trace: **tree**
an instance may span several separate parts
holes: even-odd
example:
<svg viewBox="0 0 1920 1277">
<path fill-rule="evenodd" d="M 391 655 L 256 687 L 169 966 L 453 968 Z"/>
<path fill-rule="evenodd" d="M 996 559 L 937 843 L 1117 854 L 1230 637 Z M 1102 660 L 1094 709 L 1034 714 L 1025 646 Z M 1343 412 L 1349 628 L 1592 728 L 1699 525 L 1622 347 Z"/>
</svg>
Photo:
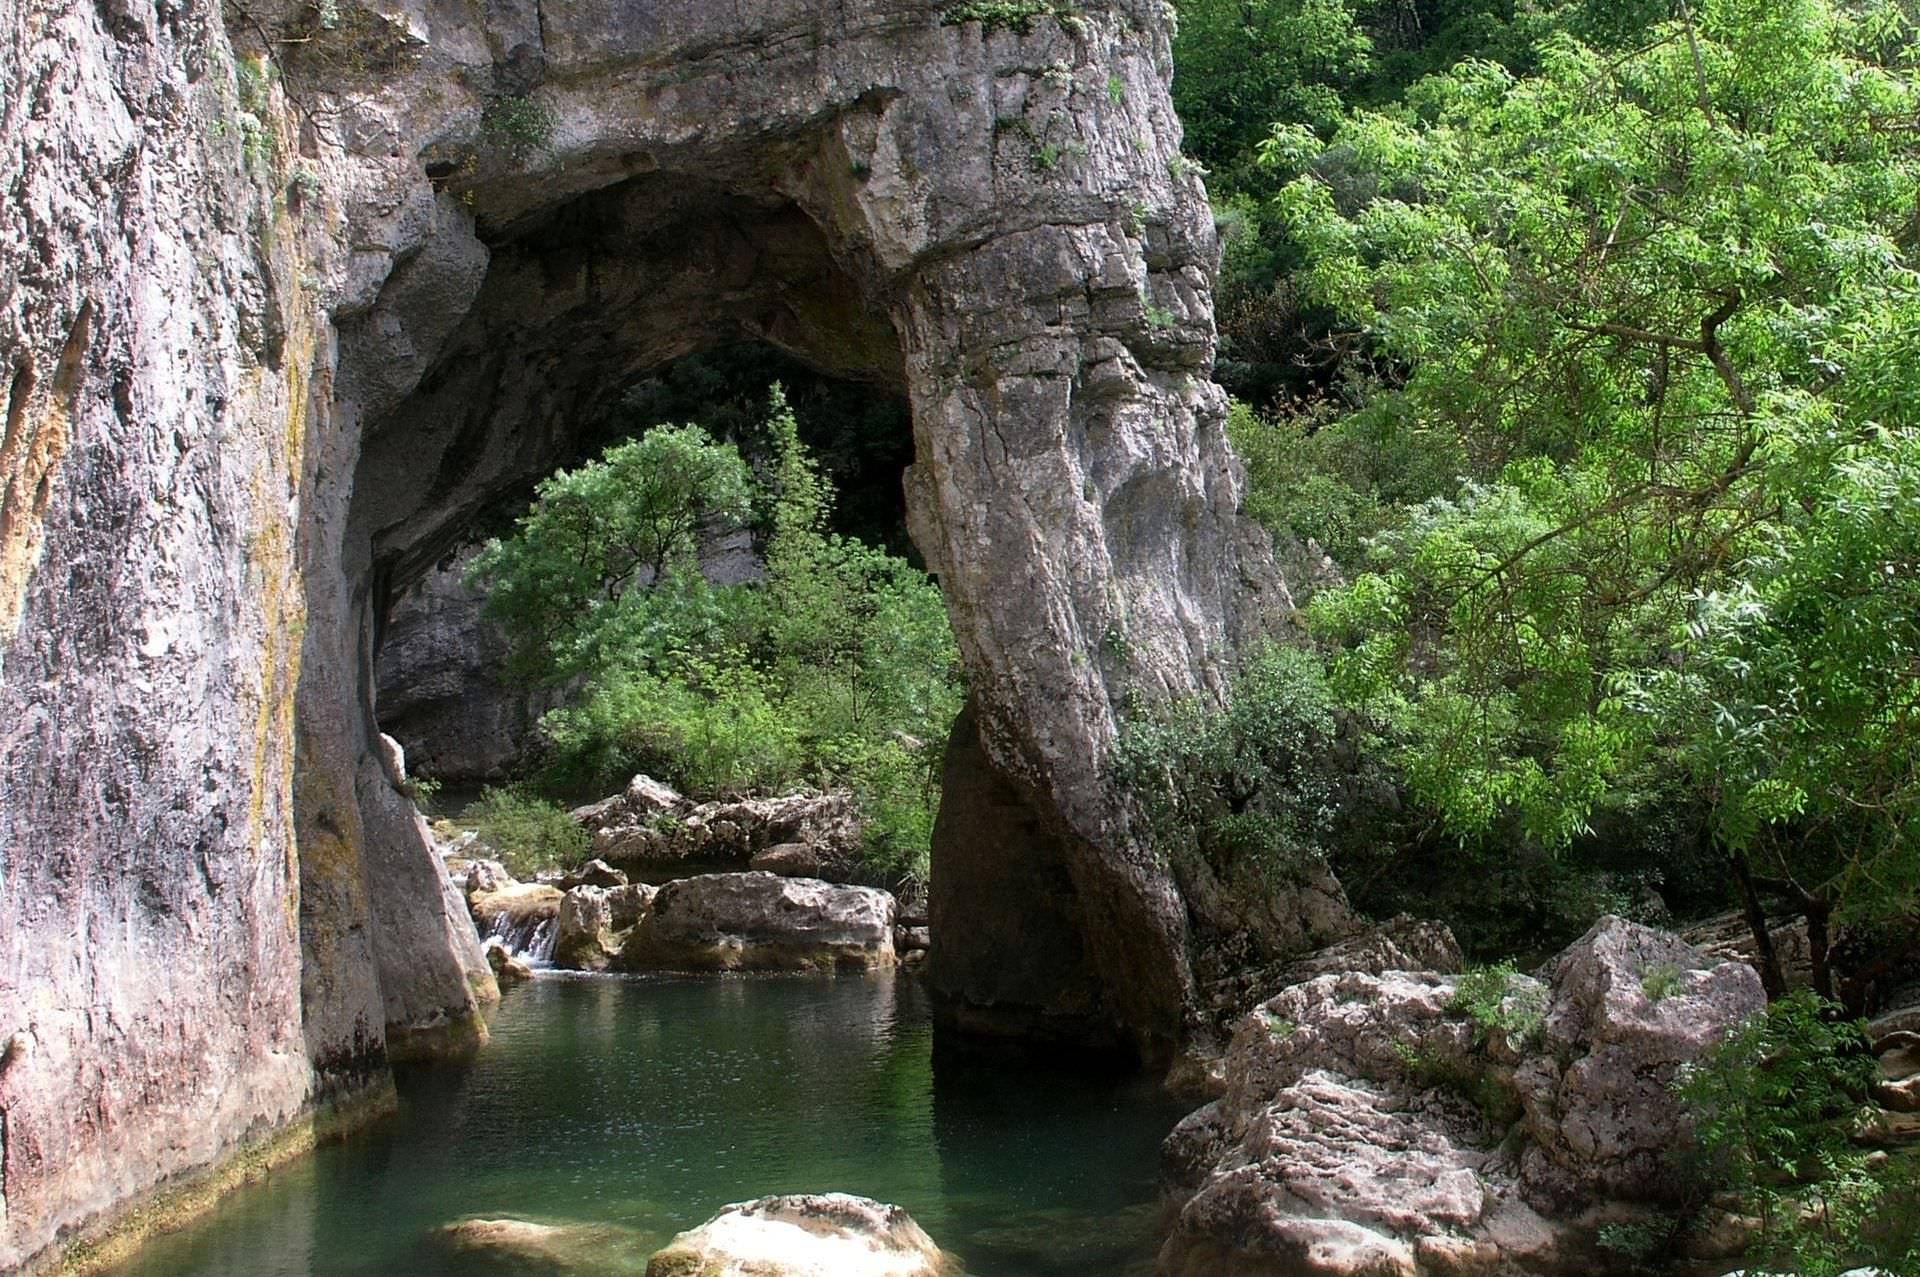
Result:
<svg viewBox="0 0 1920 1277">
<path fill-rule="evenodd" d="M 741 528 L 751 514 L 753 483 L 746 465 L 733 445 L 714 442 L 699 426 L 658 426 L 575 470 L 556 473 L 538 486 L 536 500 L 509 540 L 491 539 L 472 563 L 467 579 L 487 590 L 486 615 L 504 623 L 514 639 L 516 669 L 541 681 L 562 682 L 587 670 L 604 648 L 598 641 L 646 587 L 665 580 L 672 569 L 691 564 L 702 535 Z"/>
<path fill-rule="evenodd" d="M 1303 290 L 1344 319 L 1341 341 L 1380 374 L 1348 415 L 1349 428 L 1414 429 L 1460 457 L 1463 479 L 1372 542 L 1370 571 L 1314 600 L 1336 690 L 1371 714 L 1418 795 L 1462 836 L 1512 820 L 1543 845 L 1567 846 L 1599 805 L 1650 767 L 1682 770 L 1708 797 L 1776 994 L 1783 983 L 1766 947 L 1764 903 L 1777 899 L 1810 918 L 1821 992 L 1864 998 L 1878 932 L 1915 926 L 1920 864 L 1907 831 L 1920 796 L 1920 503 L 1914 499 L 1920 434 L 1920 150 L 1913 25 L 1899 6 L 1807 0 L 1705 0 L 1615 53 L 1560 33 L 1540 45 L 1531 75 L 1475 60 L 1413 86 L 1400 107 L 1349 113 L 1330 136 L 1284 121 L 1272 130 L 1263 157 L 1288 182 L 1278 199 L 1304 253 Z"/>
</svg>

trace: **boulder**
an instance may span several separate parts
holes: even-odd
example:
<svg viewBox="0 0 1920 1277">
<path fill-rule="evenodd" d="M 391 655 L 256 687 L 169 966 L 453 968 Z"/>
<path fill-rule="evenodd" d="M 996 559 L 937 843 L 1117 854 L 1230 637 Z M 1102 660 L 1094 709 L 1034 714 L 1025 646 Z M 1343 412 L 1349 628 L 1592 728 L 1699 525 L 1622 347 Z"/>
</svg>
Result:
<svg viewBox="0 0 1920 1277">
<path fill-rule="evenodd" d="M 624 970 L 665 969 L 699 970 L 876 968 L 892 966 L 896 959 L 893 938 L 895 904 L 892 895 L 876 889 L 750 872 L 696 876 L 664 884 L 622 948 L 617 965 Z"/>
<path fill-rule="evenodd" d="M 501 943 L 489 943 L 485 950 L 485 955 L 498 985 L 503 989 L 525 982 L 532 979 L 532 970 L 527 964 L 514 956 Z"/>
<path fill-rule="evenodd" d="M 645 1277 L 959 1277 L 959 1266 L 948 1259 L 904 1209 L 845 1193 L 771 1197 L 729 1206 L 699 1227 L 680 1234 L 649 1260 Z"/>
<path fill-rule="evenodd" d="M 1715 962 L 1676 936 L 1609 916 L 1556 959 L 1548 971 L 1554 994 L 1538 1048 L 1516 1069 L 1514 1085 L 1524 1106 L 1530 1146 L 1522 1164 L 1529 1196 L 1568 1210 L 1600 1198 L 1679 1198 L 1684 1192 L 1673 1156 L 1689 1127 L 1670 1085 L 1682 1065 L 1700 1058 L 1723 1037 L 1729 1027 L 1765 1007 L 1765 997 L 1756 971 L 1742 961 Z"/>
<path fill-rule="evenodd" d="M 749 869 L 791 877 L 820 877 L 824 865 L 819 849 L 807 843 L 789 842 L 774 845 L 754 855 L 749 862 Z"/>
<path fill-rule="evenodd" d="M 594 886 L 576 886 L 562 895 L 557 912 L 552 958 L 553 964 L 562 969 L 584 971 L 600 971 L 607 967 L 617 947 L 613 937 L 612 915 L 608 889 Z"/>
<path fill-rule="evenodd" d="M 895 928 L 895 950 L 902 954 L 927 950 L 930 946 L 930 929 L 924 925 L 917 926 L 901 925 Z"/>
<path fill-rule="evenodd" d="M 626 866 L 643 874 L 684 872 L 688 866 L 736 865 L 806 877 L 842 878 L 851 872 L 861 850 L 860 822 L 851 795 L 843 792 L 793 794 L 694 804 L 661 783 L 640 774 L 620 794 L 572 813 L 592 837 L 593 854 L 603 861 Z"/>
<path fill-rule="evenodd" d="M 614 933 L 624 932 L 637 924 L 658 891 L 656 887 L 646 884 L 630 884 L 609 889 L 607 893 L 607 901 L 611 916 L 611 926 Z"/>
<path fill-rule="evenodd" d="M 1631 1223 L 1682 1203 L 1687 1123 L 1668 1086 L 1680 1065 L 1700 1057 L 1731 1025 L 1764 1006 L 1758 976 L 1742 963 L 1715 964 L 1675 937 L 1611 917 L 1604 919 L 1536 978 L 1515 975 L 1508 982 L 1497 1023 L 1476 1023 L 1461 1009 L 1458 978 L 1430 970 L 1318 974 L 1272 997 L 1238 1023 L 1220 1075 L 1225 1093 L 1178 1125 L 1163 1149 L 1163 1183 L 1175 1220 L 1159 1261 L 1162 1277 L 1204 1277 L 1279 1269 L 1305 1277 L 1446 1273 L 1453 1275 L 1607 1271 L 1607 1258 L 1595 1248 L 1599 1223 Z M 1381 957 L 1397 946 L 1357 939 L 1350 954 Z"/>
<path fill-rule="evenodd" d="M 468 897 L 496 893 L 517 882 L 498 860 L 480 859 L 467 862 L 465 884 Z"/>
<path fill-rule="evenodd" d="M 555 885 L 564 892 L 582 886 L 610 889 L 628 886 L 628 876 L 623 872 L 613 868 L 600 859 L 592 859 L 556 881 Z"/>
</svg>

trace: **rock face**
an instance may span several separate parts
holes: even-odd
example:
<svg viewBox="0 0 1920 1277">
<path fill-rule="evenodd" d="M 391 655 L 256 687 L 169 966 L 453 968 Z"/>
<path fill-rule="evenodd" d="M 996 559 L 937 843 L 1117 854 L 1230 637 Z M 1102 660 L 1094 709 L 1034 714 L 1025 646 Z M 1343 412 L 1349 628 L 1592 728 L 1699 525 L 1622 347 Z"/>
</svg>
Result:
<svg viewBox="0 0 1920 1277">
<path fill-rule="evenodd" d="M 375 667 L 378 715 L 383 730 L 404 742 L 416 773 L 445 781 L 493 781 L 507 778 L 529 752 L 537 719 L 555 703 L 551 693 L 533 692 L 504 680 L 510 644 L 502 627 L 480 616 L 485 596 L 463 582 L 474 551 L 468 547 L 427 572 L 388 612 Z"/>
<path fill-rule="evenodd" d="M 1608 917 L 1556 960 L 1544 981 L 1518 976 L 1505 988 L 1498 1024 L 1479 1024 L 1457 1009 L 1458 978 L 1427 972 L 1320 974 L 1277 995 L 1241 1022 L 1225 1065 L 1226 1094 L 1181 1123 L 1165 1146 L 1165 1178 L 1178 1215 L 1159 1262 L 1166 1277 L 1207 1277 L 1279 1267 L 1302 1275 L 1587 1273 L 1607 1270 L 1608 1260 L 1593 1248 L 1599 1221 L 1630 1222 L 1679 1201 L 1688 1124 L 1668 1086 L 1681 1064 L 1698 1058 L 1733 1024 L 1765 1004 L 1758 976 L 1742 963 L 1712 964 L 1675 937 Z"/>
<path fill-rule="evenodd" d="M 35 1042 L 0 1081 L 5 1177 L 1 1269 L 330 1096 L 384 1082 L 389 1056 L 471 1044 L 494 984 L 461 907 L 377 744 L 373 678 L 390 605 L 461 540 L 477 512 L 568 456 L 578 430 L 634 376 L 706 344 L 758 337 L 836 372 L 904 389 L 914 409 L 911 533 L 943 588 L 977 702 L 970 748 L 1040 834 L 1072 991 L 992 974 L 1017 954 L 935 924 L 933 966 L 950 1004 L 1012 1015 L 1059 1009 L 1154 1056 L 1170 1050 L 1192 998 L 1181 901 L 1105 767 L 1122 700 L 1218 689 L 1241 586 L 1271 569 L 1240 520 L 1221 392 L 1208 384 L 1214 232 L 1201 182 L 1179 159 L 1167 27 L 1159 0 L 1128 0 L 1038 19 L 1026 33 L 959 19 L 934 0 L 467 4 L 183 0 L 160 7 L 5 0 L 0 16 L 17 52 L 0 66 L 0 164 L 12 182 L 0 242 L 0 396 L 0 1030 Z M 986 875 L 953 875 L 983 909 L 1004 903 Z"/>
<path fill-rule="evenodd" d="M 959 1266 L 951 1263 L 905 1210 L 846 1193 L 765 1198 L 730 1206 L 696 1229 L 681 1233 L 649 1260 L 645 1277 L 959 1277 Z"/>
<path fill-rule="evenodd" d="M 751 872 L 707 875 L 673 881 L 661 887 L 620 952 L 617 964 L 621 970 L 860 969 L 887 967 L 894 964 L 894 897 L 874 889 Z"/>
</svg>

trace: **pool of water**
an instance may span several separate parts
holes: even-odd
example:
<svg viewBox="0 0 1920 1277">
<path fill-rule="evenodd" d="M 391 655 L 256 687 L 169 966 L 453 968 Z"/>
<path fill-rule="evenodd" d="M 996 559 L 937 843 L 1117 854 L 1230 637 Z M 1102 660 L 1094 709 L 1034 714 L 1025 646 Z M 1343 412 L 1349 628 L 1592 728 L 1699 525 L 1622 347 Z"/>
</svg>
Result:
<svg viewBox="0 0 1920 1277">
<path fill-rule="evenodd" d="M 1153 1195 L 1159 1142 L 1183 1112 L 1146 1081 L 935 1057 L 926 997 L 912 977 L 544 978 L 509 992 L 492 1023 L 493 1041 L 472 1065 L 419 1071 L 400 1079 L 400 1113 L 238 1192 L 193 1229 L 152 1243 L 121 1277 L 460 1277 L 477 1271 L 473 1259 L 449 1253 L 433 1234 L 448 1222 L 479 1216 L 604 1226 L 592 1271 L 641 1273 L 650 1251 L 727 1203 L 772 1193 L 843 1190 L 902 1205 L 976 1277 L 1130 1277 L 1150 1273 L 1157 1238 Z"/>
</svg>

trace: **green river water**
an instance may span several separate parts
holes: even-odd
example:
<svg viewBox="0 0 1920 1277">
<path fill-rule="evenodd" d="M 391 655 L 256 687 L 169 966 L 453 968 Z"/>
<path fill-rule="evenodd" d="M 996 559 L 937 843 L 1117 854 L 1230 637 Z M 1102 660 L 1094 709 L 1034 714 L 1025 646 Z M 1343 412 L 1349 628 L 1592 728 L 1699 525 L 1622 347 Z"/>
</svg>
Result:
<svg viewBox="0 0 1920 1277">
<path fill-rule="evenodd" d="M 192 1230 L 152 1243 L 122 1277 L 463 1277 L 483 1270 L 472 1258 L 447 1254 L 432 1237 L 443 1223 L 478 1216 L 611 1225 L 596 1271 L 640 1273 L 651 1250 L 727 1203 L 772 1193 L 843 1190 L 902 1205 L 976 1277 L 1119 1277 L 1150 1272 L 1155 1242 L 1154 1184 L 1159 1143 L 1182 1113 L 1149 1083 L 1001 1063 L 936 1061 L 926 998 L 912 977 L 576 978 L 548 976 L 509 992 L 492 1023 L 493 1041 L 471 1066 L 418 1071 L 401 1079 L 399 1114 L 237 1193 Z"/>
</svg>

